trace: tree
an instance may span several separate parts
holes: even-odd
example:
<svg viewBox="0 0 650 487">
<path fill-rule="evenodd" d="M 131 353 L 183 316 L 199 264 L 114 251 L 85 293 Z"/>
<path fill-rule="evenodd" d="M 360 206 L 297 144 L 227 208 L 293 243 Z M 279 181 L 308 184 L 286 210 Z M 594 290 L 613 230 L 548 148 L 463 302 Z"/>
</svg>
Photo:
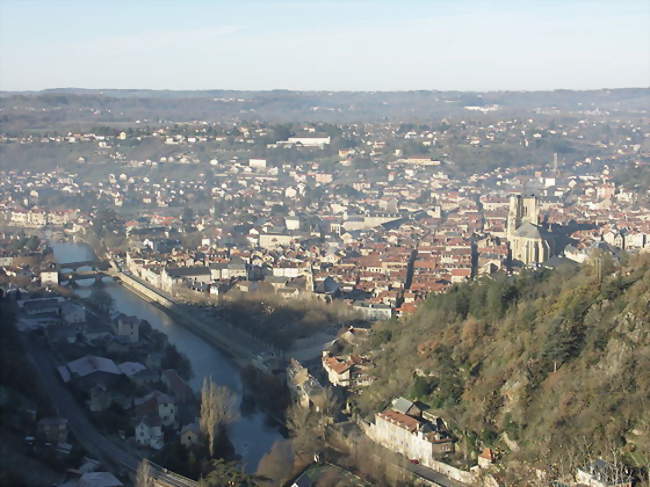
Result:
<svg viewBox="0 0 650 487">
<path fill-rule="evenodd" d="M 194 219 L 194 213 L 193 209 L 189 207 L 185 207 L 182 212 L 181 219 L 186 226 L 191 225 Z"/>
<path fill-rule="evenodd" d="M 155 480 L 152 474 L 151 465 L 147 459 L 143 459 L 139 464 L 136 474 L 135 487 L 155 487 Z"/>
<path fill-rule="evenodd" d="M 239 469 L 237 464 L 220 459 L 211 461 L 211 471 L 199 481 L 199 487 L 256 487 L 255 479 L 251 476 L 243 472 Z"/>
<path fill-rule="evenodd" d="M 316 452 L 320 444 L 316 434 L 318 424 L 316 416 L 310 409 L 302 407 L 295 403 L 289 410 L 287 414 L 287 428 L 291 431 L 293 448 L 294 452 L 299 455 L 311 456 Z"/>
<path fill-rule="evenodd" d="M 274 443 L 271 449 L 265 456 L 260 459 L 257 470 L 257 476 L 263 479 L 271 485 L 283 485 L 289 475 L 292 471 L 293 463 L 293 454 L 290 442 L 286 440 L 281 440 Z"/>
<path fill-rule="evenodd" d="M 97 212 L 93 221 L 93 229 L 98 238 L 102 238 L 107 234 L 122 229 L 121 222 L 120 222 L 115 212 L 112 208 L 100 208 Z"/>
<path fill-rule="evenodd" d="M 423 398 L 427 396 L 431 391 L 432 387 L 430 381 L 425 378 L 420 376 L 416 376 L 410 391 L 412 396 L 415 398 Z"/>
<path fill-rule="evenodd" d="M 110 294 L 102 289 L 94 289 L 89 297 L 89 300 L 98 307 L 100 311 L 106 314 L 110 314 L 111 309 L 113 308 L 114 301 Z"/>
<path fill-rule="evenodd" d="M 200 422 L 201 430 L 207 436 L 210 456 L 214 456 L 214 450 L 217 439 L 221 430 L 238 418 L 236 400 L 229 387 L 216 385 L 211 378 L 206 377 L 204 380 L 201 393 L 201 413 Z"/>
</svg>

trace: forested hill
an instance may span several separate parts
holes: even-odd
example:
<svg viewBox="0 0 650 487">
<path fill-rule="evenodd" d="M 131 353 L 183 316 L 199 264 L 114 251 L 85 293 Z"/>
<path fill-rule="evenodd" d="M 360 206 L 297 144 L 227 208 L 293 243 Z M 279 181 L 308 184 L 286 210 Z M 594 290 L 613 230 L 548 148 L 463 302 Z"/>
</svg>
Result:
<svg viewBox="0 0 650 487">
<path fill-rule="evenodd" d="M 466 111 L 464 107 L 498 108 L 498 113 L 507 117 L 526 112 L 547 113 L 555 117 L 559 112 L 592 113 L 619 113 L 641 114 L 650 101 L 650 88 L 627 88 L 583 91 L 564 90 L 525 92 L 520 91 L 470 92 L 423 90 L 402 92 L 386 92 L 290 91 L 286 90 L 254 91 L 212 90 L 207 91 L 105 90 L 59 89 L 36 92 L 0 92 L 0 129 L 5 132 L 36 128 L 52 131 L 53 125 L 78 124 L 89 128 L 107 124 L 141 121 L 151 124 L 172 120 L 177 122 L 197 120 L 215 121 L 256 120 L 275 122 L 317 121 L 336 123 L 366 121 L 425 121 L 450 116 L 460 116 L 464 120 L 474 117 L 482 120 L 482 113 Z"/>
<path fill-rule="evenodd" d="M 369 347 L 374 348 L 377 381 L 359 397 L 360 413 L 369 416 L 391 398 L 405 393 L 434 407 L 450 422 L 458 438 L 459 462 L 467 460 L 485 445 L 505 451 L 504 465 L 567 466 L 567 461 L 578 462 L 588 456 L 622 454 L 628 464 L 647 465 L 650 461 L 650 255 L 627 258 L 627 263 L 615 264 L 603 257 L 600 264 L 524 273 L 516 278 L 503 276 L 458 286 L 446 294 L 431 297 L 413 318 L 377 324 Z"/>
</svg>

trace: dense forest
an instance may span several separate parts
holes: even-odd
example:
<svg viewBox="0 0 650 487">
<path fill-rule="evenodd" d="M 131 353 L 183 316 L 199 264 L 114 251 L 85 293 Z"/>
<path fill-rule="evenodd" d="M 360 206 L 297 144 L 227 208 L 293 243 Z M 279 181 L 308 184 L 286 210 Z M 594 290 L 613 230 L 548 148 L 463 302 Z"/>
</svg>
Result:
<svg viewBox="0 0 650 487">
<path fill-rule="evenodd" d="M 370 419 L 374 412 L 386 406 L 390 399 L 406 393 L 436 409 L 451 425 L 458 439 L 458 464 L 471 464 L 477 452 L 485 446 L 504 452 L 504 465 L 526 465 L 541 468 L 550 466 L 570 468 L 595 455 L 623 458 L 626 464 L 641 469 L 650 465 L 650 256 L 642 255 L 617 263 L 603 256 L 579 270 L 573 266 L 541 271 L 527 271 L 516 277 L 503 276 L 460 285 L 444 295 L 431 296 L 412 318 L 399 321 L 392 320 L 375 326 L 366 349 L 374 358 L 377 381 L 357 398 L 358 413 Z"/>
</svg>

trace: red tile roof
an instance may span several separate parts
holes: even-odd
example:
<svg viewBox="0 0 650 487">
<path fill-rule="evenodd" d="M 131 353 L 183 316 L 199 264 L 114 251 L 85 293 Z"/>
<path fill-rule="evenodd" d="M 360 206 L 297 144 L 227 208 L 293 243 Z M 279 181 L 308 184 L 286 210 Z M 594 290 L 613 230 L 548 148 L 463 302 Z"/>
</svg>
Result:
<svg viewBox="0 0 650 487">
<path fill-rule="evenodd" d="M 378 416 L 386 420 L 403 428 L 412 433 L 418 431 L 420 427 L 420 423 L 417 419 L 407 415 L 398 412 L 391 409 L 387 409 L 387 410 L 378 414 Z"/>
</svg>

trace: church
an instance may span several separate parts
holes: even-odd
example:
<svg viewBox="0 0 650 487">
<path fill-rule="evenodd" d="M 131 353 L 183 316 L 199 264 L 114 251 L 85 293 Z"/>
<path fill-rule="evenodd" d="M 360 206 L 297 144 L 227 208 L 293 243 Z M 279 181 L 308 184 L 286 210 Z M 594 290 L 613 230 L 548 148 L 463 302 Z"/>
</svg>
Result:
<svg viewBox="0 0 650 487">
<path fill-rule="evenodd" d="M 507 218 L 506 238 L 510 246 L 512 262 L 526 265 L 538 265 L 549 259 L 552 253 L 552 237 L 539 223 L 539 212 L 537 199 L 534 195 L 530 196 L 515 195 L 510 197 L 508 219 Z"/>
</svg>

